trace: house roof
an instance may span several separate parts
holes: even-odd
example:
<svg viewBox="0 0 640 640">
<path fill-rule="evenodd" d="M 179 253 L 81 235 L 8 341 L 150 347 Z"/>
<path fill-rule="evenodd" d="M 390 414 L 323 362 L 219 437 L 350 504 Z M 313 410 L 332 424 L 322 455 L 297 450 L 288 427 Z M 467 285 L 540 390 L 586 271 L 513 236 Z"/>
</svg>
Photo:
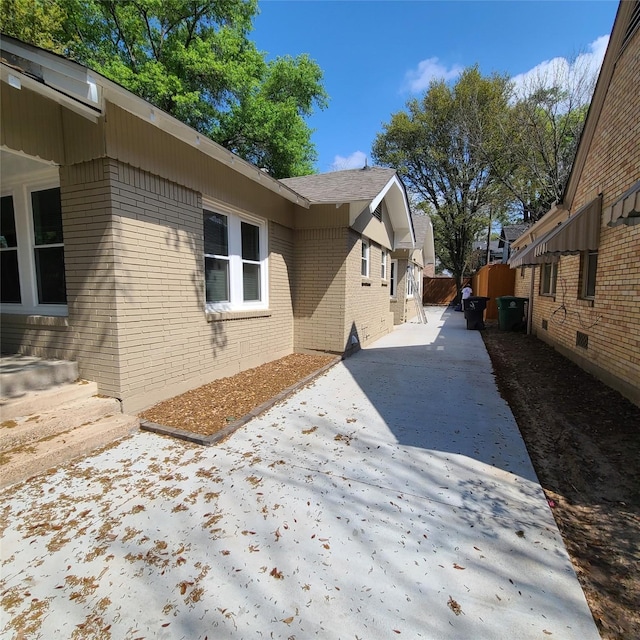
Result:
<svg viewBox="0 0 640 640">
<path fill-rule="evenodd" d="M 529 225 L 525 224 L 518 224 L 514 225 L 507 225 L 502 227 L 500 242 L 505 240 L 509 242 L 513 241 L 522 235 L 527 229 Z"/>
<path fill-rule="evenodd" d="M 411 216 L 414 230 L 415 240 L 415 248 L 423 248 L 431 222 L 430 218 L 426 215 L 420 215 L 412 214 Z M 397 242 L 396 249 L 413 249 L 414 245 L 410 241 Z"/>
<path fill-rule="evenodd" d="M 283 179 L 279 181 L 313 203 L 339 203 L 355 201 L 369 201 L 375 199 L 396 174 L 395 169 L 366 166 L 360 169 L 347 170 Z"/>
</svg>

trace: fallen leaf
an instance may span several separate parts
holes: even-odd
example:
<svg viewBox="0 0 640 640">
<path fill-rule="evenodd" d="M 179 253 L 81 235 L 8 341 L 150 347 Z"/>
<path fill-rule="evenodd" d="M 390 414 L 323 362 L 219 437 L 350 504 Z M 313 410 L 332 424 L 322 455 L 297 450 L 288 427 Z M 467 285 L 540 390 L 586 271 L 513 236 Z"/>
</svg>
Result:
<svg viewBox="0 0 640 640">
<path fill-rule="evenodd" d="M 465 570 L 465 567 L 461 566 L 454 562 L 453 567 L 456 569 L 461 570 Z"/>
<path fill-rule="evenodd" d="M 454 613 L 457 616 L 461 615 L 463 612 L 461 607 L 457 601 L 455 600 L 450 596 L 449 595 L 448 605 L 449 607 Z"/>
<path fill-rule="evenodd" d="M 294 616 L 290 616 L 290 617 L 284 619 L 281 621 L 289 625 L 293 622 L 294 618 Z"/>
</svg>

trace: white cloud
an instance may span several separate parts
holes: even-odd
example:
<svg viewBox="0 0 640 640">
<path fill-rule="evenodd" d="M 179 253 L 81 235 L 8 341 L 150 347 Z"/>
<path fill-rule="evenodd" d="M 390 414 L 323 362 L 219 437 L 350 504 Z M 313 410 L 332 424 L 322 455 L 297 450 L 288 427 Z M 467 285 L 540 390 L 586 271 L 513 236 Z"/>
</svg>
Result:
<svg viewBox="0 0 640 640">
<path fill-rule="evenodd" d="M 364 167 L 367 157 L 365 153 L 361 151 L 355 151 L 355 152 L 346 157 L 336 155 L 329 171 L 337 171 Z"/>
<path fill-rule="evenodd" d="M 412 69 L 405 74 L 405 80 L 404 87 L 415 94 L 427 90 L 432 80 L 443 80 L 448 81 L 456 78 L 463 72 L 463 67 L 455 64 L 449 68 L 440 63 L 438 57 L 434 57 L 420 61 L 416 69 Z"/>
<path fill-rule="evenodd" d="M 606 35 L 598 38 L 588 45 L 587 51 L 579 54 L 573 59 L 558 57 L 540 63 L 528 71 L 517 75 L 512 78 L 516 94 L 520 94 L 526 91 L 528 87 L 541 85 L 550 86 L 557 82 L 577 88 L 578 84 L 586 86 L 585 79 L 596 79 L 604 57 L 610 36 Z"/>
</svg>

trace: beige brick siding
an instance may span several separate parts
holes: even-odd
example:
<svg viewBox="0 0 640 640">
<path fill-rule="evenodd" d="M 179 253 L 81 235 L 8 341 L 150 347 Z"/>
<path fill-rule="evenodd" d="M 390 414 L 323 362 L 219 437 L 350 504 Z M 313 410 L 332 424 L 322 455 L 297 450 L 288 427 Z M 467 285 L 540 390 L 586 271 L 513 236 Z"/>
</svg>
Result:
<svg viewBox="0 0 640 640">
<path fill-rule="evenodd" d="M 347 268 L 345 262 L 349 234 L 347 227 L 326 229 L 297 229 L 294 234 L 295 275 L 294 286 L 295 346 L 296 350 L 317 350 L 343 353 L 345 346 L 344 326 L 345 310 L 345 296 Z"/>
<path fill-rule="evenodd" d="M 563 256 L 559 262 L 556 299 L 539 296 L 539 267 L 536 272 L 533 327 L 535 332 L 636 402 L 640 403 L 640 225 L 602 227 L 598 257 L 595 301 L 580 300 L 580 256 Z M 614 202 L 640 178 L 640 101 L 638 97 L 637 80 L 640 75 L 640 32 L 636 34 L 618 60 L 582 173 L 579 180 L 572 210 L 576 211 L 599 193 L 603 195 L 603 209 Z M 523 279 L 516 275 L 516 295 L 527 295 L 528 277 Z M 588 335 L 588 348 L 576 346 L 577 331 Z M 547 320 L 548 329 L 542 330 L 542 320 Z"/>
<path fill-rule="evenodd" d="M 349 251 L 347 261 L 347 288 L 346 292 L 347 304 L 344 326 L 344 340 L 346 344 L 352 333 L 356 332 L 361 346 L 365 346 L 390 332 L 393 328 L 394 316 L 390 309 L 389 288 L 381 279 L 381 247 L 374 243 L 370 242 L 369 259 L 369 277 L 365 278 L 361 275 L 362 257 L 362 239 L 355 231 L 349 230 Z"/>
<path fill-rule="evenodd" d="M 204 309 L 203 234 L 202 204 L 200 194 L 114 161 L 111 165 L 115 243 L 118 248 L 118 261 L 116 266 L 119 347 L 121 374 L 121 395 L 131 406 L 141 406 L 216 378 L 232 374 L 293 352 L 293 319 L 288 266 L 293 262 L 292 231 L 274 223 L 269 226 L 269 251 L 270 313 L 257 317 L 208 322 Z"/>
<path fill-rule="evenodd" d="M 6 324 L 3 316 L 3 332 L 10 331 L 15 349 L 36 355 L 77 360 L 81 376 L 98 382 L 101 393 L 122 398 L 125 410 L 134 411 L 195 386 L 277 358 L 293 352 L 293 306 L 290 292 L 293 267 L 293 231 L 273 222 L 268 225 L 269 257 L 268 263 L 269 311 L 214 322 L 205 312 L 203 260 L 203 226 L 201 194 L 111 159 L 101 159 L 61 169 L 61 191 L 68 301 L 68 319 L 39 319 L 15 316 Z"/>
</svg>

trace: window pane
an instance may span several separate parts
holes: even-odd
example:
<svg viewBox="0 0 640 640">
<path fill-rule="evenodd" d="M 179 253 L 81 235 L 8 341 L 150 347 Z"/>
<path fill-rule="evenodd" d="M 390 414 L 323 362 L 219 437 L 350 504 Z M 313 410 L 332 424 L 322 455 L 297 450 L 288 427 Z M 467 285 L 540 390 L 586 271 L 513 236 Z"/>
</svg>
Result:
<svg viewBox="0 0 640 640">
<path fill-rule="evenodd" d="M 204 211 L 204 253 L 210 255 L 228 256 L 228 221 L 226 216 L 208 211 Z"/>
<path fill-rule="evenodd" d="M 229 302 L 229 264 L 228 260 L 224 260 L 205 257 L 206 302 Z"/>
<path fill-rule="evenodd" d="M 35 248 L 35 254 L 39 304 L 67 304 L 66 293 L 64 262 L 64 251 L 63 247 L 53 247 L 49 248 Z"/>
<path fill-rule="evenodd" d="M 6 303 L 20 303 L 21 299 L 18 268 L 17 251 L 15 250 L 0 251 L 0 266 L 1 270 L 0 297 L 1 302 Z"/>
<path fill-rule="evenodd" d="M 598 254 L 596 253 L 590 253 L 587 257 L 587 267 L 586 280 L 585 295 L 588 297 L 595 297 L 595 291 L 596 277 Z"/>
<path fill-rule="evenodd" d="M 391 262 L 390 267 L 390 294 L 393 298 L 396 294 L 396 262 Z"/>
<path fill-rule="evenodd" d="M 41 191 L 32 192 L 32 202 L 34 226 L 35 242 L 36 246 L 40 245 L 57 244 L 63 242 L 62 221 L 61 211 L 60 192 L 60 188 L 54 188 Z"/>
<path fill-rule="evenodd" d="M 259 227 L 241 221 L 242 260 L 260 261 L 259 236 Z"/>
<path fill-rule="evenodd" d="M 243 298 L 245 302 L 250 301 L 260 301 L 260 265 L 258 264 L 243 263 Z"/>
<path fill-rule="evenodd" d="M 13 204 L 13 198 L 10 196 L 1 197 L 0 235 L 0 248 L 17 247 L 17 242 L 15 224 L 15 220 Z"/>
</svg>

